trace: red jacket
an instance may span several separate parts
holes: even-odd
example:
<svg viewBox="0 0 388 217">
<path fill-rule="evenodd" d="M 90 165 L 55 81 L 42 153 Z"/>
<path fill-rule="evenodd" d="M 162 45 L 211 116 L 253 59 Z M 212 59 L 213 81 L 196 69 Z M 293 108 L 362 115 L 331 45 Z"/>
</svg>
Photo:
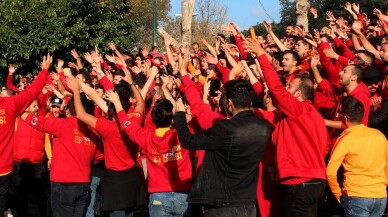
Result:
<svg viewBox="0 0 388 217">
<path fill-rule="evenodd" d="M 15 124 L 15 120 L 17 116 L 21 115 L 25 110 L 31 103 L 39 94 L 44 86 L 48 77 L 48 73 L 45 69 L 40 72 L 38 76 L 32 84 L 25 90 L 18 94 L 14 96 L 8 97 L 0 97 L 0 176 L 11 172 L 13 163 L 12 156 L 12 152 L 13 146 L 11 141 L 14 131 Z"/>
<path fill-rule="evenodd" d="M 318 50 L 320 61 L 327 74 L 327 77 L 330 82 L 339 86 L 340 75 L 339 74 L 342 70 L 342 65 L 338 62 L 340 61 L 334 61 L 330 58 L 326 56 L 323 52 L 325 49 L 329 49 L 331 48 L 329 43 L 323 42 L 319 44 L 318 45 L 317 50 Z"/>
<path fill-rule="evenodd" d="M 39 163 L 43 161 L 45 151 L 44 146 L 44 133 L 34 129 L 26 123 L 19 117 L 16 119 L 16 123 L 14 135 L 14 140 L 13 155 L 14 161 L 18 162 L 33 163 Z"/>
<path fill-rule="evenodd" d="M 120 127 L 118 122 L 110 120 L 103 118 L 98 118 L 96 125 L 96 129 L 103 137 L 104 142 L 105 168 L 116 171 L 121 171 L 126 170 L 131 168 L 135 165 L 136 157 L 136 151 L 134 146 L 128 137 L 125 132 L 121 131 L 119 127 Z M 139 117 L 140 120 L 136 120 L 141 122 L 141 118 Z"/>
<path fill-rule="evenodd" d="M 307 100 L 301 102 L 290 94 L 281 83 L 280 79 L 265 55 L 257 57 L 262 67 L 263 74 L 273 99 L 277 106 L 284 116 L 277 124 L 273 133 L 273 141 L 276 146 L 276 161 L 280 179 L 291 178 L 313 178 L 326 179 L 325 172 L 326 169 L 324 159 L 327 153 L 327 142 L 328 140 L 326 126 L 323 118 L 313 106 L 311 102 Z"/>
<path fill-rule="evenodd" d="M 140 127 L 140 125 L 128 117 L 124 111 L 121 111 L 117 114 L 120 121 L 121 126 L 133 141 L 145 150 L 147 158 L 148 182 L 148 190 L 150 193 L 161 192 L 186 192 L 190 190 L 192 181 L 191 179 L 192 175 L 192 170 L 189 155 L 189 151 L 182 148 L 179 142 L 177 134 L 175 130 L 169 129 L 165 132 L 161 132 L 160 136 L 155 135 L 155 133 L 144 129 Z M 157 129 L 156 133 L 159 133 L 157 131 L 162 129 Z"/>
<path fill-rule="evenodd" d="M 51 166 L 50 181 L 62 183 L 90 183 L 90 178 L 89 180 L 91 166 L 96 152 L 96 143 L 100 142 L 100 137 L 74 116 L 69 117 L 65 119 L 61 118 L 44 118 L 29 114 L 26 119 L 25 122 L 36 129 L 54 135 L 52 147 L 52 161 Z"/>
<path fill-rule="evenodd" d="M 210 105 L 204 103 L 195 86 L 194 82 L 190 79 L 189 75 L 184 75 L 181 79 L 184 86 L 184 93 L 188 102 L 189 102 L 190 108 L 193 115 L 197 117 L 197 120 L 200 126 L 203 130 L 206 130 L 213 126 L 215 122 L 221 120 L 226 119 L 226 117 L 216 112 L 212 112 Z"/>
</svg>

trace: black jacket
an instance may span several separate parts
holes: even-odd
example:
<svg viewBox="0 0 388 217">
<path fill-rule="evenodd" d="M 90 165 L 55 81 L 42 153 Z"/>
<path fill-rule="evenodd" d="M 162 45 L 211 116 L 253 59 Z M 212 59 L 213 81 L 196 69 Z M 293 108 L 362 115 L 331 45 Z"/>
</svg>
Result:
<svg viewBox="0 0 388 217">
<path fill-rule="evenodd" d="M 181 145 L 188 150 L 206 150 L 201 170 L 190 191 L 188 201 L 191 203 L 219 206 L 231 206 L 246 205 L 250 203 L 254 204 L 256 197 L 256 192 L 258 177 L 258 165 L 267 144 L 267 141 L 271 133 L 271 129 L 269 123 L 256 117 L 253 112 L 248 110 L 239 113 L 231 119 L 219 121 L 211 128 L 203 132 L 192 135 L 187 127 L 185 113 L 181 112 L 177 112 L 175 116 L 175 125 Z"/>
<path fill-rule="evenodd" d="M 369 114 L 369 117 L 368 126 L 371 127 L 375 128 L 379 130 L 388 138 L 388 98 L 384 98 L 382 104 L 382 106 L 378 111 L 374 112 L 372 108 Z"/>
</svg>

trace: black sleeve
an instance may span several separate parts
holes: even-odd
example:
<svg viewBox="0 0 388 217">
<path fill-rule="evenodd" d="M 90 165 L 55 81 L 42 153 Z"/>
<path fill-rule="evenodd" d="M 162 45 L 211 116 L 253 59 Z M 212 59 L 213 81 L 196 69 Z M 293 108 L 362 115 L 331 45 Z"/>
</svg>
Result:
<svg viewBox="0 0 388 217">
<path fill-rule="evenodd" d="M 225 140 L 225 136 L 223 128 L 221 124 L 217 123 L 214 126 L 207 130 L 199 133 L 194 134 L 194 135 L 189 132 L 188 126 L 186 122 L 186 114 L 183 112 L 177 112 L 175 115 L 175 127 L 177 131 L 179 140 L 181 144 L 185 149 L 192 150 L 212 150 L 219 149 L 223 145 Z"/>
<path fill-rule="evenodd" d="M 369 116 L 368 126 L 372 127 L 376 127 L 378 125 L 382 122 L 387 120 L 388 118 L 388 98 L 385 98 L 383 101 L 383 103 L 381 109 L 376 112 L 373 112 L 371 109 Z"/>
</svg>

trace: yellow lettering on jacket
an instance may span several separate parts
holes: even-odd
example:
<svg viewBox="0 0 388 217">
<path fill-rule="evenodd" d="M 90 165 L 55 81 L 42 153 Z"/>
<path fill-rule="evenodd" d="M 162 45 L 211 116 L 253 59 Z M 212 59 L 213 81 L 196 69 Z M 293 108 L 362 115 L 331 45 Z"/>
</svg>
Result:
<svg viewBox="0 0 388 217">
<path fill-rule="evenodd" d="M 173 146 L 170 151 L 164 154 L 161 154 L 154 149 L 152 149 L 153 161 L 155 163 L 166 163 L 168 162 L 181 160 L 183 158 L 181 150 L 182 150 L 181 145 L 175 145 L 177 146 Z"/>
</svg>

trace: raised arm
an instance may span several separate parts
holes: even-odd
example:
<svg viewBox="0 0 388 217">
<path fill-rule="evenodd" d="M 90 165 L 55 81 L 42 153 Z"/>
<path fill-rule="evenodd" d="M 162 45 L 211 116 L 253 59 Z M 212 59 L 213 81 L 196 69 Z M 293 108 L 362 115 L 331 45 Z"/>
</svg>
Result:
<svg viewBox="0 0 388 217">
<path fill-rule="evenodd" d="M 80 84 L 82 90 L 91 100 L 95 102 L 98 107 L 104 112 L 107 113 L 109 108 L 107 104 L 97 93 L 90 85 L 83 83 Z"/>
<path fill-rule="evenodd" d="M 263 23 L 267 31 L 272 37 L 274 41 L 280 50 L 283 51 L 288 50 L 288 49 L 279 39 L 272 30 L 272 28 L 271 24 L 266 21 L 263 22 Z"/>
<path fill-rule="evenodd" d="M 294 118 L 298 117 L 300 113 L 302 113 L 303 108 L 301 102 L 293 96 L 286 90 L 277 74 L 272 65 L 267 59 L 265 50 L 261 46 L 259 43 L 253 42 L 253 40 L 248 40 L 246 44 L 247 50 L 254 53 L 258 55 L 258 60 L 262 69 L 263 75 L 267 85 L 277 106 L 287 117 Z"/>
<path fill-rule="evenodd" d="M 94 116 L 89 114 L 85 111 L 84 107 L 81 101 L 80 92 L 80 86 L 78 78 L 74 78 L 72 82 L 71 87 L 73 91 L 74 104 L 77 118 L 78 119 L 81 121 L 94 128 L 96 127 L 97 119 L 98 121 L 97 117 Z"/>
<path fill-rule="evenodd" d="M 353 23 L 352 28 L 353 30 L 358 37 L 361 41 L 363 47 L 368 51 L 374 54 L 375 58 L 379 60 L 381 60 L 381 57 L 379 51 L 372 45 L 361 31 L 362 27 L 362 21 L 357 20 Z"/>
<path fill-rule="evenodd" d="M 144 85 L 141 91 L 140 90 L 141 95 L 143 98 L 144 99 L 145 99 L 149 90 L 151 86 L 154 81 L 155 78 L 158 73 L 158 71 L 157 67 L 153 66 L 151 69 L 151 71 L 150 75 L 147 80 L 147 81 Z"/>
<path fill-rule="evenodd" d="M 139 90 L 134 82 L 131 74 L 127 67 L 124 67 L 123 70 L 126 76 L 121 78 L 129 84 L 134 95 L 135 101 L 136 99 L 136 104 L 134 112 L 143 113 L 145 107 L 145 103 L 144 99 L 141 94 Z"/>
<path fill-rule="evenodd" d="M 74 59 L 76 59 L 78 69 L 83 69 L 83 65 L 81 61 L 81 59 L 75 49 L 73 49 L 72 51 L 71 49 L 71 54 Z"/>
<path fill-rule="evenodd" d="M 28 107 L 31 102 L 37 98 L 37 97 L 41 92 L 48 78 L 48 70 L 52 62 L 52 58 L 49 53 L 48 55 L 43 57 L 43 60 L 41 65 L 42 69 L 35 80 L 29 87 L 29 88 L 14 96 L 10 97 L 13 104 L 13 109 L 15 109 L 16 113 L 16 114 L 20 114 Z"/>
</svg>

